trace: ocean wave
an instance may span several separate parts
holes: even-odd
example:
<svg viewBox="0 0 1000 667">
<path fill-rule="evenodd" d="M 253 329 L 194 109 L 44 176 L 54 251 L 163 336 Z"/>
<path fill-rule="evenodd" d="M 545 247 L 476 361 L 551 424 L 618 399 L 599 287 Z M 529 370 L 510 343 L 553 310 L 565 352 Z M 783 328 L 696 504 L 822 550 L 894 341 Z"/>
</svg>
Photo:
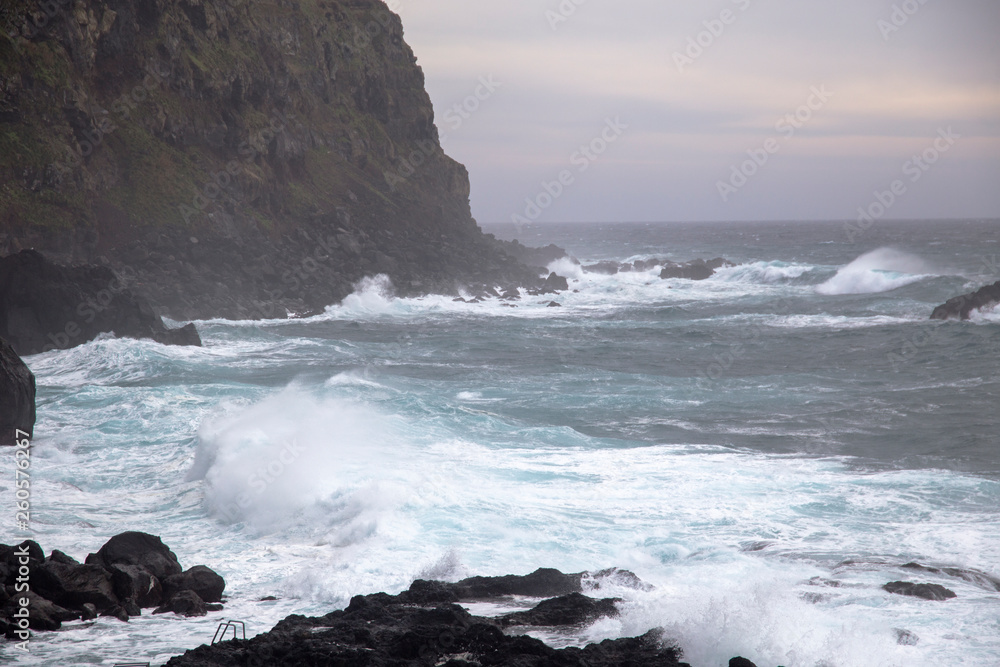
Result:
<svg viewBox="0 0 1000 667">
<path fill-rule="evenodd" d="M 859 257 L 841 269 L 831 278 L 816 288 L 817 293 L 824 295 L 838 295 L 880 293 L 894 290 L 937 275 L 924 260 L 916 256 L 889 248 L 880 248 Z"/>
<path fill-rule="evenodd" d="M 713 279 L 735 283 L 776 284 L 786 283 L 797 284 L 801 283 L 803 278 L 808 279 L 810 274 L 816 271 L 817 267 L 811 265 L 776 261 L 759 261 L 756 262 L 718 269 Z"/>
</svg>

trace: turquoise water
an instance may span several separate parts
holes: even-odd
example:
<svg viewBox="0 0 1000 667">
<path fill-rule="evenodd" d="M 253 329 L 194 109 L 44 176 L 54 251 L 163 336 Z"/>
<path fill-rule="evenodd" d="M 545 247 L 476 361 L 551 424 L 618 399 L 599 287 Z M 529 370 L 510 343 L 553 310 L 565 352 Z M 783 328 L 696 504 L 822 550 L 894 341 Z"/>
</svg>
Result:
<svg viewBox="0 0 1000 667">
<path fill-rule="evenodd" d="M 78 348 L 28 357 L 39 383 L 32 515 L 35 540 L 80 558 L 128 528 L 160 534 L 187 566 L 206 563 L 227 577 L 227 611 L 196 620 L 145 616 L 124 624 L 109 618 L 33 638 L 30 660 L 0 647 L 22 664 L 106 664 L 127 659 L 157 662 L 208 640 L 221 618 L 240 618 L 258 633 L 290 613 L 324 614 L 359 593 L 401 590 L 414 578 L 523 573 L 543 566 L 572 571 L 618 566 L 632 569 L 656 589 L 611 591 L 625 599 L 622 616 L 549 640 L 564 645 L 666 628 L 696 667 L 721 665 L 739 653 L 763 666 L 997 665 L 1000 661 L 1000 593 L 958 578 L 906 571 L 908 561 L 1000 574 L 1000 452 L 996 410 L 1000 393 L 1000 315 L 984 313 L 967 323 L 928 321 L 933 305 L 997 278 L 997 222 L 881 223 L 852 244 L 839 224 L 583 225 L 496 226 L 486 230 L 530 244 L 560 243 L 583 261 L 724 256 L 742 263 L 703 282 L 658 279 L 658 271 L 600 276 L 564 261 L 552 267 L 571 279 L 560 308 L 546 308 L 551 298 L 526 297 L 517 306 L 454 303 L 450 297 L 396 300 L 386 278 L 368 278 L 345 303 L 307 321 L 199 322 L 205 348 L 167 348 L 144 341 L 101 339 Z M 941 582 L 959 596 L 939 604 L 888 595 L 880 585 L 896 579 Z M 917 645 L 899 645 L 897 629 L 919 636 Z M 4 479 L 0 496 L 13 499 L 12 483 Z"/>
</svg>

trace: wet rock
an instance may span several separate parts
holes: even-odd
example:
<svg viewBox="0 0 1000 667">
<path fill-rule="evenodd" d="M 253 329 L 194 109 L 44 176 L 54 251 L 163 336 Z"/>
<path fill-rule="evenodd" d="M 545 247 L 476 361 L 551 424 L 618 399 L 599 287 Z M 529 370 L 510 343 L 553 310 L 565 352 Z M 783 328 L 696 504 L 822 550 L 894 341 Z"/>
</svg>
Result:
<svg viewBox="0 0 1000 667">
<path fill-rule="evenodd" d="M 119 601 L 114 592 L 111 575 L 103 568 L 96 565 L 66 564 L 53 561 L 49 561 L 31 568 L 31 586 L 33 590 L 46 599 L 66 608 L 80 610 L 84 604 L 91 603 L 100 611 L 119 605 Z"/>
<path fill-rule="evenodd" d="M 729 660 L 729 667 L 757 667 L 754 663 L 747 659 L 742 657 L 735 657 Z"/>
<path fill-rule="evenodd" d="M 18 429 L 29 434 L 33 433 L 36 417 L 35 399 L 36 395 L 35 377 L 9 344 L 0 337 L 0 446 L 12 446 L 16 444 Z"/>
<path fill-rule="evenodd" d="M 497 620 L 473 616 L 461 606 L 442 600 L 451 599 L 458 585 L 439 582 L 414 582 L 409 591 L 396 597 L 382 593 L 353 597 L 346 609 L 315 618 L 294 615 L 282 620 L 269 632 L 247 640 L 234 640 L 197 648 L 170 660 L 166 667 L 238 666 L 254 659 L 265 665 L 363 665 L 379 667 L 426 664 L 452 667 L 482 665 L 537 667 L 556 665 L 563 667 L 689 667 L 680 661 L 680 651 L 666 642 L 660 631 L 652 631 L 640 637 L 606 641 L 581 648 L 555 649 L 532 637 L 505 634 Z M 466 584 L 469 589 L 494 594 L 514 590 L 551 590 L 579 584 L 579 575 L 564 575 L 554 570 L 542 570 L 526 577 L 475 577 Z"/>
<path fill-rule="evenodd" d="M 122 605 L 117 605 L 106 610 L 100 614 L 103 617 L 112 617 L 124 622 L 129 622 L 129 615 L 127 610 Z"/>
<path fill-rule="evenodd" d="M 210 603 L 220 602 L 225 588 L 225 582 L 223 578 L 208 567 L 199 565 L 195 566 L 180 574 L 172 575 L 163 580 L 163 597 L 170 600 L 178 591 L 193 591 L 204 601 Z"/>
<path fill-rule="evenodd" d="M 125 601 L 133 601 L 141 608 L 158 607 L 164 599 L 164 591 L 161 582 L 145 568 L 137 565 L 129 565 L 117 563 L 110 566 L 109 570 L 111 574 L 115 592 L 119 599 Z"/>
<path fill-rule="evenodd" d="M 0 613 L 0 617 L 5 617 L 9 620 L 14 618 L 14 614 L 20 610 L 20 600 L 26 597 L 29 601 L 29 628 L 33 630 L 46 631 L 59 630 L 63 622 L 74 620 L 80 617 L 80 612 L 64 608 L 44 598 L 33 591 L 26 592 L 16 592 L 7 603 Z"/>
<path fill-rule="evenodd" d="M 543 268 L 552 262 L 569 255 L 565 250 L 553 244 L 540 248 L 526 246 L 515 240 L 510 242 L 499 242 L 504 252 L 509 256 L 527 266 Z"/>
<path fill-rule="evenodd" d="M 85 621 L 90 620 L 97 618 L 99 613 L 95 605 L 89 603 L 85 603 L 81 608 L 81 614 L 80 619 Z"/>
<path fill-rule="evenodd" d="M 206 616 L 208 611 L 205 603 L 195 592 L 188 590 L 176 592 L 166 603 L 154 610 L 153 614 L 161 614 L 170 612 L 188 617 L 201 616 Z"/>
<path fill-rule="evenodd" d="M 991 308 L 1000 302 L 1000 280 L 995 283 L 984 287 L 975 292 L 950 299 L 945 303 L 935 308 L 930 318 L 939 320 L 954 319 L 968 320 L 973 311 Z"/>
<path fill-rule="evenodd" d="M 561 307 L 563 306 L 559 303 L 554 301 L 550 301 L 547 306 L 549 308 L 556 308 Z"/>
<path fill-rule="evenodd" d="M 471 577 L 454 584 L 454 590 L 460 599 L 486 599 L 505 596 L 518 595 L 533 597 L 548 597 L 559 596 L 582 591 L 581 581 L 584 573 L 566 574 L 554 569 L 541 568 L 525 576 L 510 575 L 495 577 Z"/>
<path fill-rule="evenodd" d="M 993 591 L 1000 592 L 1000 579 L 981 571 L 967 568 L 959 568 L 949 567 L 939 568 L 927 566 L 914 562 L 911 562 L 900 566 L 906 569 L 926 572 L 953 577 L 975 585 L 988 591 Z"/>
<path fill-rule="evenodd" d="M 24 250 L 16 254 L 0 258 L 0 337 L 5 337 L 18 354 L 27 355 L 55 349 L 64 349 L 88 342 L 102 333 L 112 333 L 117 337 L 146 338 L 165 344 L 200 345 L 200 339 L 193 324 L 177 330 L 168 329 L 146 300 L 128 289 L 122 279 L 107 267 L 91 265 L 70 267 L 54 264 L 34 250 Z"/>
<path fill-rule="evenodd" d="M 115 564 L 134 565 L 140 566 L 162 581 L 168 576 L 182 573 L 182 569 L 175 554 L 165 545 L 159 537 L 139 532 L 130 531 L 118 535 L 112 538 L 95 554 L 88 555 L 87 562 L 93 562 L 108 568 Z"/>
<path fill-rule="evenodd" d="M 568 280 L 552 271 L 545 281 L 542 287 L 542 293 L 548 293 L 561 291 L 565 291 L 569 289 Z"/>
<path fill-rule="evenodd" d="M 603 261 L 595 264 L 587 265 L 582 265 L 583 270 L 589 273 L 593 273 L 605 275 L 614 275 L 624 270 L 631 270 L 632 266 L 628 264 L 628 269 L 623 268 L 623 266 L 616 262 L 610 261 Z"/>
<path fill-rule="evenodd" d="M 676 279 L 705 280 L 714 275 L 717 269 L 736 265 L 722 258 L 715 258 L 711 260 L 696 259 L 682 264 L 671 262 L 664 264 L 660 274 L 660 279 Z"/>
<path fill-rule="evenodd" d="M 46 562 L 50 561 L 68 565 L 80 565 L 79 561 L 71 557 L 59 550 L 53 550 Z"/>
<path fill-rule="evenodd" d="M 907 596 L 919 597 L 926 600 L 941 601 L 958 597 L 954 592 L 938 584 L 895 581 L 884 585 L 883 589 L 890 593 Z"/>
<path fill-rule="evenodd" d="M 919 642 L 919 637 L 908 630 L 896 628 L 894 631 L 898 645 L 913 646 L 917 645 Z"/>
<path fill-rule="evenodd" d="M 498 620 L 503 625 L 524 625 L 549 627 L 556 626 L 572 626 L 590 622 L 602 617 L 615 617 L 619 615 L 616 604 L 622 600 L 613 598 L 597 599 L 586 596 L 580 593 L 570 593 L 570 594 L 543 601 L 530 610 L 504 615 Z"/>
</svg>

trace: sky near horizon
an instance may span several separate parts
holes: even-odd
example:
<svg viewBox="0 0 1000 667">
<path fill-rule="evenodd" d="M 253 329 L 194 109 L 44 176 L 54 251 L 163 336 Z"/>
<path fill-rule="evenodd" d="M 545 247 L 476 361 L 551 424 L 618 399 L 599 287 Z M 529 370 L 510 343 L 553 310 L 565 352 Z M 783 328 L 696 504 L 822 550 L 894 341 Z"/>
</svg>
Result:
<svg viewBox="0 0 1000 667">
<path fill-rule="evenodd" d="M 387 5 L 402 17 L 406 38 L 424 71 L 445 151 L 470 169 L 473 214 L 479 222 L 636 221 L 857 219 L 861 210 L 877 218 L 1000 218 L 1000 0 L 546 0 L 471 2 L 467 0 L 388 0 Z"/>
</svg>

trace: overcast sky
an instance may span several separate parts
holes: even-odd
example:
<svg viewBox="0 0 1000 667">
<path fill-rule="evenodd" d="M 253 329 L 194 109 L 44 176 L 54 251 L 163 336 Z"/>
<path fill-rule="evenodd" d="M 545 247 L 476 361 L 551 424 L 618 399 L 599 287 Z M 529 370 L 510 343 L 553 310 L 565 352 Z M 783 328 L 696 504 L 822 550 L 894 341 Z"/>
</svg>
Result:
<svg viewBox="0 0 1000 667">
<path fill-rule="evenodd" d="M 438 0 L 387 0 L 390 7 L 402 16 L 406 37 L 424 71 L 446 152 L 469 167 L 473 212 L 480 223 L 510 221 L 513 215 L 536 221 L 806 220 L 857 218 L 859 206 L 878 215 L 881 197 L 887 218 L 1000 218 L 1000 0 Z"/>
</svg>

